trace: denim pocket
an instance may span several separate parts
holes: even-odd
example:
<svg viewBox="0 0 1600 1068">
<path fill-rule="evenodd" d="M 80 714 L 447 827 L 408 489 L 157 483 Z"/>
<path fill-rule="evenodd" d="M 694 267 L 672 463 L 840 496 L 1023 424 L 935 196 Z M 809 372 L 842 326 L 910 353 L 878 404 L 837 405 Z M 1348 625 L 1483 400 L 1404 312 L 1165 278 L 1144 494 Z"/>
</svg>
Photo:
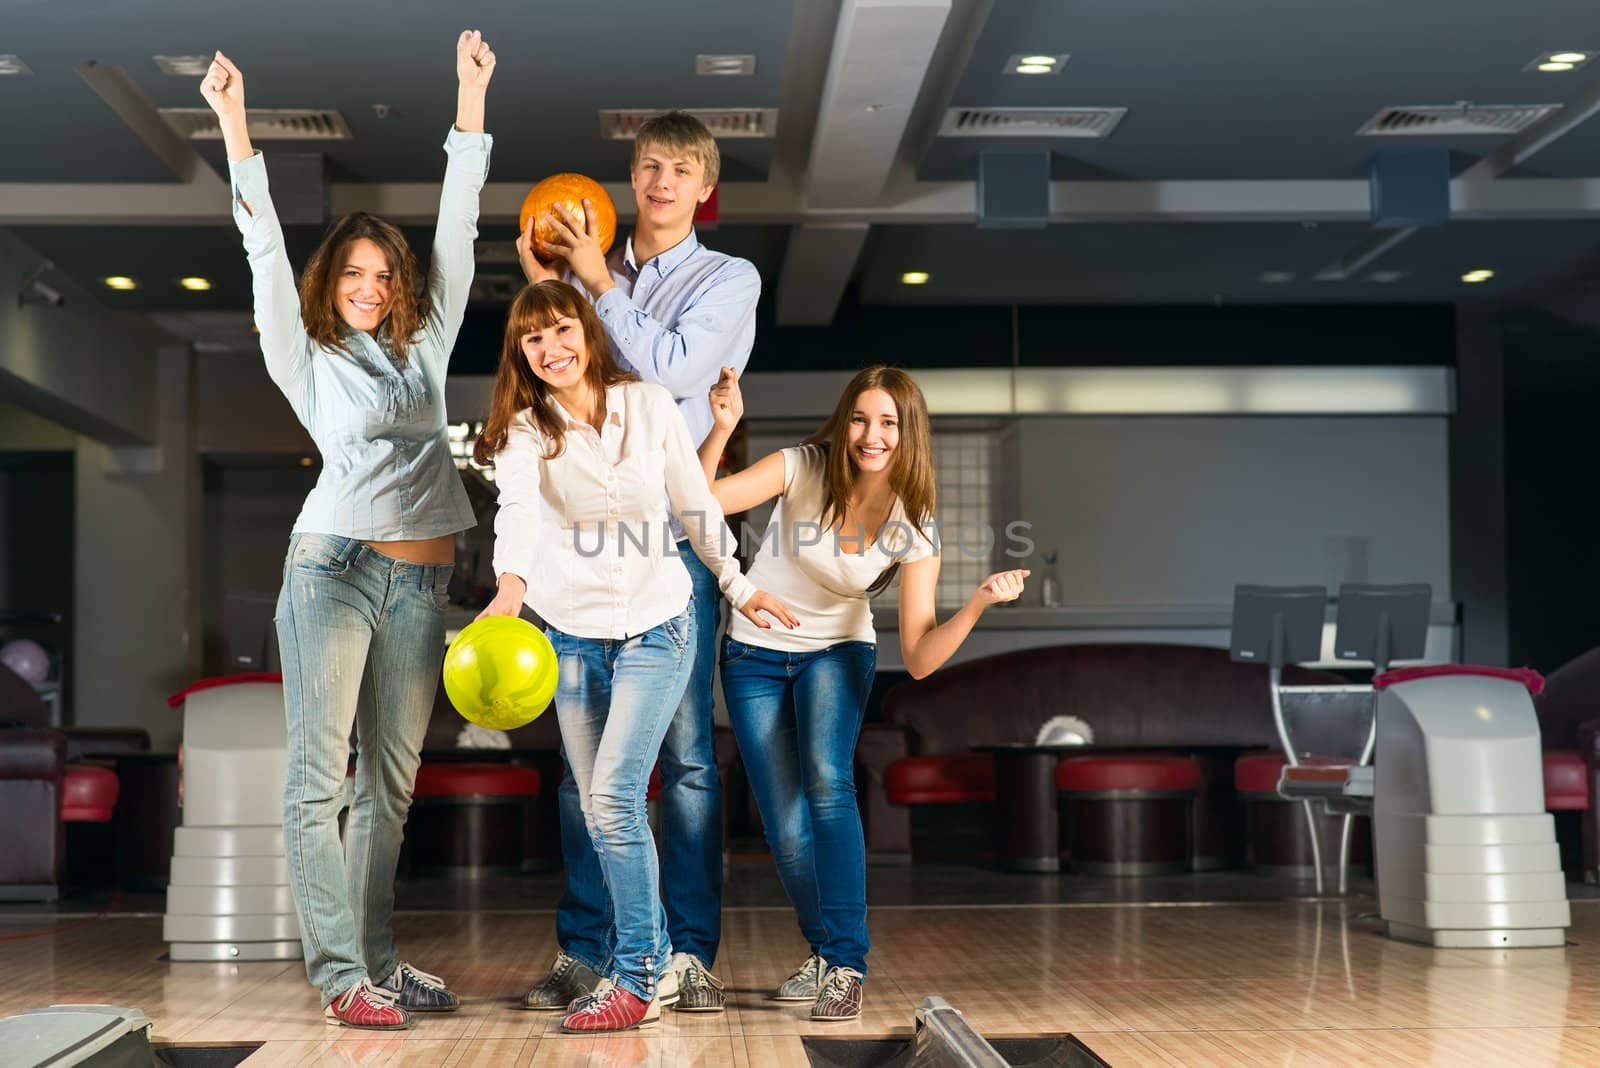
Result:
<svg viewBox="0 0 1600 1068">
<path fill-rule="evenodd" d="M 687 609 L 677 617 L 670 618 L 661 624 L 662 631 L 673 641 L 680 653 L 685 652 L 692 630 L 692 603 L 691 609 Z"/>
<path fill-rule="evenodd" d="M 290 563 L 292 570 L 303 574 L 341 577 L 349 571 L 361 544 L 351 539 L 317 536 L 303 538 L 295 544 Z"/>
<path fill-rule="evenodd" d="M 751 653 L 750 647 L 731 638 L 725 637 L 723 641 L 722 654 L 720 660 L 721 664 L 725 666 L 742 660 Z"/>
<path fill-rule="evenodd" d="M 453 569 L 448 567 L 440 566 L 434 578 L 432 592 L 435 607 L 440 611 L 446 610 L 449 606 L 449 584 L 453 574 Z"/>
</svg>

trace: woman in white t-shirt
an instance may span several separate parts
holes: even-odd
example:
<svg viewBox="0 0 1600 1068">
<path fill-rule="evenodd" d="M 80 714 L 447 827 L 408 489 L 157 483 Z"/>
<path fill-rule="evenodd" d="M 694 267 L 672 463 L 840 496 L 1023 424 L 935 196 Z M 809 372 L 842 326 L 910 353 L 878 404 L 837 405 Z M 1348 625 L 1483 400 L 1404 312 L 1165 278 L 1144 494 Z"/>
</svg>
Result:
<svg viewBox="0 0 1600 1068">
<path fill-rule="evenodd" d="M 561 1027 L 568 1032 L 613 1032 L 650 1024 L 660 1017 L 659 983 L 673 952 L 659 895 L 658 857 L 646 818 L 646 787 L 665 733 L 688 683 L 696 642 L 714 637 L 696 635 L 689 578 L 666 515 L 669 506 L 726 597 L 753 631 L 770 626 L 761 611 L 792 627 L 796 620 L 777 598 L 756 588 L 740 571 L 721 509 L 705 483 L 689 433 L 670 393 L 619 368 L 591 302 L 565 282 L 549 280 L 526 287 L 512 303 L 485 427 L 474 449 L 479 463 L 494 462 L 499 493 L 494 560 L 499 589 L 482 615 L 516 616 L 525 604 L 542 618 L 560 664 L 555 703 L 565 753 L 611 900 L 612 936 L 600 986 L 572 1003 Z"/>
<path fill-rule="evenodd" d="M 941 625 L 934 614 L 940 554 L 931 525 L 936 497 L 927 407 L 916 381 L 899 369 L 874 365 L 852 378 L 828 422 L 803 444 L 767 456 L 739 474 L 716 480 L 716 464 L 743 411 L 736 376 L 727 368 L 710 394 L 716 425 L 699 451 L 703 467 L 725 514 L 738 513 L 778 498 L 748 578 L 780 599 L 805 623 L 801 630 L 759 629 L 736 614 L 724 639 L 721 660 L 723 693 L 776 864 L 812 954 L 775 994 L 779 1000 L 812 1002 L 812 1019 L 845 1020 L 859 1017 L 868 948 L 865 894 L 865 848 L 854 783 L 854 753 L 877 662 L 870 599 L 899 573 L 900 650 L 912 676 L 926 677 L 955 652 L 987 606 L 1019 597 L 1029 571 L 1015 570 L 988 575 L 957 613 Z"/>
</svg>

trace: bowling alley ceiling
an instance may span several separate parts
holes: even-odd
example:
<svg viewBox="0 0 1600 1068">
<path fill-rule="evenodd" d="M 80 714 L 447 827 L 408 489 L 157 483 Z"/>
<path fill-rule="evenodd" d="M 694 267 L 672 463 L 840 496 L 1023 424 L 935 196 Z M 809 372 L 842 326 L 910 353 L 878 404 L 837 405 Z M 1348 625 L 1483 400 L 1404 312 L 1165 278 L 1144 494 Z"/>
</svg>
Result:
<svg viewBox="0 0 1600 1068">
<path fill-rule="evenodd" d="M 201 106 L 197 76 L 165 74 L 154 57 L 228 52 L 244 72 L 250 107 L 336 110 L 352 135 L 340 141 L 266 141 L 264 152 L 324 155 L 335 212 L 364 206 L 399 219 L 424 253 L 454 98 L 453 40 L 462 27 L 481 28 L 499 56 L 487 112 L 496 147 L 483 203 L 480 303 L 501 302 L 515 270 L 503 253 L 523 191 L 547 172 L 576 169 L 607 182 L 626 212 L 628 142 L 601 136 L 605 109 L 775 109 L 775 136 L 724 138 L 719 226 L 705 240 L 756 261 L 778 323 L 825 324 L 842 299 L 882 305 L 958 304 L 1436 303 L 1502 298 L 1559 281 L 1600 245 L 1600 62 L 1600 23 L 1592 0 L 1344 0 L 1210 0 L 598 0 L 562 5 L 524 0 L 327 0 L 222 5 L 195 0 L 0 0 L 0 49 L 32 72 L 0 77 L 0 222 L 103 304 L 158 314 L 169 329 L 248 308 L 248 274 L 229 220 L 221 142 L 179 138 L 160 111 Z M 1451 221 L 1399 235 L 1370 227 L 1368 162 L 1379 148 L 1443 147 L 1453 176 Z M 1035 229 L 980 229 L 975 208 L 979 153 L 987 148 L 1048 151 L 1052 199 L 1048 226 Z M 1357 132 L 1385 107 L 1456 107 L 1433 124 L 1483 115 L 1482 108 L 1555 106 L 1518 132 L 1372 137 Z M 952 136 L 951 111 L 983 129 L 1058 108 L 1057 130 L 1097 129 L 1104 136 Z M 754 56 L 753 74 L 699 76 L 697 56 Z M 138 290 L 112 294 L 99 281 L 112 273 L 138 277 Z M 1561 51 L 1585 54 L 1566 71 L 1536 69 Z M 175 281 L 194 274 L 213 280 L 210 292 L 187 292 Z M 1041 74 L 1014 73 L 1021 59 L 1052 57 Z M 316 241 L 314 226 L 290 233 L 300 255 Z M 1461 281 L 1474 268 L 1495 272 L 1487 283 Z M 903 285 L 905 272 L 926 272 L 926 285 Z"/>
</svg>

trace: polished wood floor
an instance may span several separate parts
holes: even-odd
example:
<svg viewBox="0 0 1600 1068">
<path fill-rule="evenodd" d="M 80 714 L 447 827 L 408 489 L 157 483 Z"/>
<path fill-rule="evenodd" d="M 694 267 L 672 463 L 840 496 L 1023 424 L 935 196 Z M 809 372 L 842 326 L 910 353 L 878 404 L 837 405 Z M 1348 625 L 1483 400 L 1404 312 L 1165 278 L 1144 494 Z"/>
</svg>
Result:
<svg viewBox="0 0 1600 1068">
<path fill-rule="evenodd" d="M 264 1043 L 246 1065 L 455 1066 L 804 1066 L 801 1036 L 908 1036 L 915 1006 L 928 994 L 942 995 L 989 1036 L 1071 1032 L 1113 1066 L 1364 1065 L 1600 1066 L 1600 903 L 1577 902 L 1566 949 L 1501 951 L 1434 950 L 1381 939 L 1369 918 L 1372 900 L 1335 903 L 1289 902 L 1219 905 L 1074 905 L 877 908 L 871 916 L 874 943 L 864 1016 L 849 1025 L 813 1024 L 802 1006 L 769 1002 L 763 997 L 805 954 L 786 909 L 729 909 L 718 972 L 729 986 L 731 1008 L 721 1016 L 667 1015 L 654 1029 L 601 1039 L 560 1035 L 558 1015 L 520 1012 L 510 1004 L 547 964 L 555 949 L 551 912 L 410 912 L 398 917 L 397 930 L 407 958 L 446 977 L 467 1001 L 459 1013 L 423 1018 L 412 1031 L 381 1035 L 325 1026 L 298 962 L 221 965 L 165 964 L 158 916 L 111 915 L 86 921 L 60 915 L 0 916 L 0 1015 L 62 1001 L 136 1005 L 154 1020 L 157 1041 L 181 1044 Z"/>
</svg>

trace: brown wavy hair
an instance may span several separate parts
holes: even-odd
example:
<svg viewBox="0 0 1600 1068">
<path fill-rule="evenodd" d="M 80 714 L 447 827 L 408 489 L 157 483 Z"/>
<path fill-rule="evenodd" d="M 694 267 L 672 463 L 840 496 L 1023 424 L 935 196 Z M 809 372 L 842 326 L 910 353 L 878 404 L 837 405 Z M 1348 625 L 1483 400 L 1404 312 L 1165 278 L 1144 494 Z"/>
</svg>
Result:
<svg viewBox="0 0 1600 1068">
<path fill-rule="evenodd" d="M 825 476 L 825 506 L 820 520 L 825 529 L 844 516 L 859 472 L 848 447 L 850 422 L 857 400 L 863 392 L 874 389 L 886 391 L 894 402 L 899 421 L 899 440 L 889 477 L 891 486 L 918 538 L 933 517 L 936 501 L 936 477 L 932 452 L 930 423 L 924 395 L 915 380 L 903 369 L 874 364 L 858 372 L 846 387 L 828 421 L 804 443 L 823 446 L 826 453 Z M 868 589 L 868 595 L 878 593 L 892 581 L 900 566 L 898 560 L 883 571 Z"/>
<path fill-rule="evenodd" d="M 303 325 L 308 335 L 322 350 L 351 352 L 340 330 L 346 323 L 337 306 L 336 287 L 353 242 L 363 238 L 374 243 L 385 256 L 389 269 L 389 310 L 378 329 L 378 335 L 398 362 L 404 365 L 432 306 L 429 297 L 418 283 L 419 271 L 417 260 L 400 229 L 384 218 L 365 212 L 354 212 L 335 220 L 305 266 L 299 288 Z"/>
<path fill-rule="evenodd" d="M 528 408 L 534 423 L 546 440 L 545 459 L 553 459 L 564 452 L 565 424 L 551 397 L 550 388 L 534 373 L 521 346 L 521 337 L 530 332 L 549 328 L 563 318 L 577 318 L 582 328 L 588 355 L 585 377 L 595 392 L 603 411 L 606 389 L 615 384 L 640 380 L 637 375 L 624 370 L 613 356 L 601 324 L 589 300 L 574 287 L 560 280 L 547 280 L 526 286 L 511 303 L 486 423 L 476 441 L 473 454 L 478 464 L 489 464 L 505 446 L 510 426 L 519 413 Z"/>
</svg>

